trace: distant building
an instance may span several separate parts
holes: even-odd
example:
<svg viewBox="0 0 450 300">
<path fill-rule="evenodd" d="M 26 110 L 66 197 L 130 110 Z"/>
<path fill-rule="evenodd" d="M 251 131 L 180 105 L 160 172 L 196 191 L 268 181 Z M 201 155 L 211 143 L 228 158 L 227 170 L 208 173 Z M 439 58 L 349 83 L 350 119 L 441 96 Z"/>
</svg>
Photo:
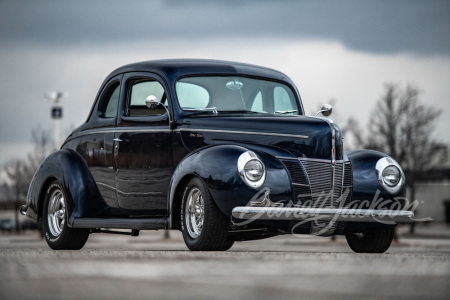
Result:
<svg viewBox="0 0 450 300">
<path fill-rule="evenodd" d="M 445 209 L 444 202 L 445 200 L 450 201 L 450 150 L 449 150 L 445 161 L 440 162 L 435 165 L 439 166 L 421 175 L 422 179 L 416 186 L 416 198 L 420 203 L 415 213 L 417 218 L 424 218 L 431 217 L 434 221 L 445 222 Z"/>
</svg>

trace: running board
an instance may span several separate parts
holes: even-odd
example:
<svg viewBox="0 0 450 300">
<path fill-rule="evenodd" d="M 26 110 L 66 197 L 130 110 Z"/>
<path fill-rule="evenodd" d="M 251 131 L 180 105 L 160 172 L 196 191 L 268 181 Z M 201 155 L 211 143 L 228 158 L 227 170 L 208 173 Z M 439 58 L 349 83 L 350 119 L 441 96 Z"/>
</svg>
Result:
<svg viewBox="0 0 450 300">
<path fill-rule="evenodd" d="M 141 219 L 143 218 L 136 219 L 114 218 L 76 218 L 73 223 L 73 228 L 87 228 L 92 229 L 99 228 L 122 229 L 144 230 L 161 229 L 167 229 L 168 222 L 168 218 L 151 218 Z"/>
<path fill-rule="evenodd" d="M 129 235 L 134 237 L 135 236 L 139 236 L 139 234 L 140 230 L 138 230 L 132 229 L 131 232 L 117 231 L 108 230 L 96 228 L 97 229 L 91 229 L 91 233 L 103 233 L 110 234 L 125 235 Z"/>
</svg>

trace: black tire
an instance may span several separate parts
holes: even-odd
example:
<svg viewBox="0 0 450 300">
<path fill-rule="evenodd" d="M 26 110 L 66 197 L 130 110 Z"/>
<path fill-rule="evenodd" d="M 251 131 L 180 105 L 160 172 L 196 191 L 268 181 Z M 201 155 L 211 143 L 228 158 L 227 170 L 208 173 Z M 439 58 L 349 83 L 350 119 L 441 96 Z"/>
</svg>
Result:
<svg viewBox="0 0 450 300">
<path fill-rule="evenodd" d="M 387 227 L 383 228 L 367 228 L 361 231 L 362 236 L 359 234 L 346 234 L 346 237 L 348 244 L 353 251 L 357 253 L 383 253 L 388 250 L 390 246 L 394 236 L 395 231 L 395 227 Z"/>
<path fill-rule="evenodd" d="M 43 224 L 44 236 L 50 248 L 54 250 L 79 250 L 84 246 L 89 236 L 89 229 L 78 229 L 67 227 L 68 214 L 70 210 L 69 203 L 67 200 L 67 194 L 63 186 L 59 181 L 55 180 L 48 186 L 45 197 L 43 211 Z M 50 210 L 49 205 L 53 205 Z"/>
<path fill-rule="evenodd" d="M 228 230 L 230 221 L 218 208 L 204 184 L 199 178 L 193 178 L 188 183 L 183 194 L 181 210 L 181 224 L 183 237 L 186 245 L 191 251 L 225 251 L 231 248 L 234 242 L 227 239 Z M 203 203 L 203 208 L 200 206 L 191 205 L 199 202 Z M 188 206 L 197 208 L 194 213 L 190 210 Z M 202 219 L 202 226 L 194 225 Z"/>
</svg>

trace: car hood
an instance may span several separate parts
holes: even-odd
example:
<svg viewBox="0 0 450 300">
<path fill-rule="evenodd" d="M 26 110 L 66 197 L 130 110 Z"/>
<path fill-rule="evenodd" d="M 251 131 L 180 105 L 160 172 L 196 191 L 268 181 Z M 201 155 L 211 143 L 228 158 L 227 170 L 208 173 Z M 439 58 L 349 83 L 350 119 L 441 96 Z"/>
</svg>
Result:
<svg viewBox="0 0 450 300">
<path fill-rule="evenodd" d="M 226 144 L 237 144 L 261 146 L 274 148 L 295 157 L 313 158 L 320 159 L 332 159 L 332 130 L 335 129 L 335 139 L 336 159 L 342 159 L 343 155 L 342 150 L 342 135 L 339 127 L 333 124 L 331 120 L 325 118 L 301 116 L 263 117 L 252 116 L 232 117 L 208 116 L 210 117 L 193 117 L 185 119 L 180 127 L 175 130 L 181 134 L 183 143 L 188 151 L 193 151 L 199 148 L 211 145 Z"/>
</svg>

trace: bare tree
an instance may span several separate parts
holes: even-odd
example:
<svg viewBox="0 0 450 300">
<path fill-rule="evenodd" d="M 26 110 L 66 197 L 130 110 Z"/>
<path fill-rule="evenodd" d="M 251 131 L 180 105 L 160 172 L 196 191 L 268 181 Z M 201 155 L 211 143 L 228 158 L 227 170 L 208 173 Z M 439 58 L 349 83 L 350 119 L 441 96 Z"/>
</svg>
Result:
<svg viewBox="0 0 450 300">
<path fill-rule="evenodd" d="M 45 131 L 38 127 L 37 129 L 32 129 L 32 136 L 31 140 L 34 147 L 33 152 L 28 154 L 27 158 L 30 171 L 32 172 L 31 177 L 35 172 L 40 164 L 49 154 L 55 150 L 51 139 L 51 135 L 49 131 Z"/>
<path fill-rule="evenodd" d="M 404 88 L 397 84 L 389 83 L 385 85 L 385 92 L 377 103 L 368 126 L 368 134 L 363 133 L 355 120 L 350 119 L 345 129 L 353 135 L 354 140 L 360 147 L 373 149 L 386 153 L 392 157 L 404 168 L 407 175 L 407 186 L 409 190 L 411 199 L 415 200 L 416 192 L 416 183 L 424 172 L 436 166 L 436 163 L 445 159 L 447 147 L 433 138 L 435 123 L 441 112 L 434 108 L 426 106 L 419 101 L 420 90 L 416 86 L 408 85 Z"/>
<path fill-rule="evenodd" d="M 19 231 L 18 210 L 22 201 L 25 199 L 28 186 L 31 179 L 28 175 L 30 173 L 27 169 L 28 167 L 24 161 L 19 159 L 15 159 L 10 161 L 6 164 L 4 168 L 7 176 L 11 182 L 8 189 L 9 197 L 14 200 L 15 216 L 15 229 L 17 233 Z"/>
<path fill-rule="evenodd" d="M 8 197 L 14 200 L 16 232 L 19 232 L 18 210 L 21 204 L 25 202 L 29 185 L 35 172 L 40 164 L 52 150 L 51 141 L 49 132 L 45 131 L 38 127 L 32 131 L 32 142 L 34 146 L 33 152 L 28 154 L 27 159 L 11 159 L 3 166 L 8 182 Z"/>
</svg>

